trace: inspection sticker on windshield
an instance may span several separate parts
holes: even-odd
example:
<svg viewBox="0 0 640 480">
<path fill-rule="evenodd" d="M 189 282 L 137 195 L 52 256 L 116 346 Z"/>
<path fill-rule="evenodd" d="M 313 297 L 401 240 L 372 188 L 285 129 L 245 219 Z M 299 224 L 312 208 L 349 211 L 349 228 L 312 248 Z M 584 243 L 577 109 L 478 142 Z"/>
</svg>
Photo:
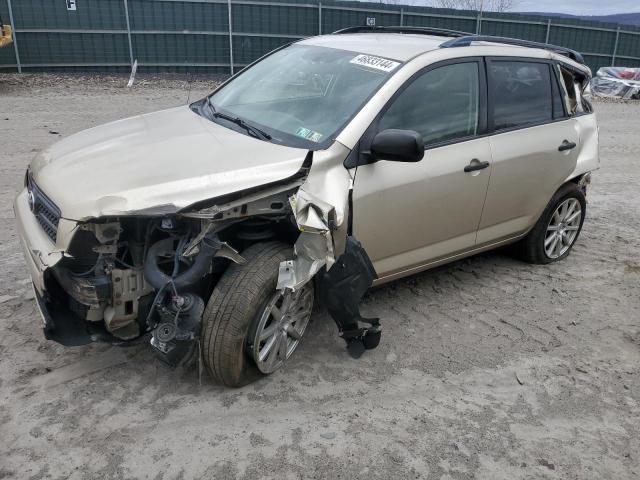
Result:
<svg viewBox="0 0 640 480">
<path fill-rule="evenodd" d="M 400 65 L 400 63 L 394 61 L 379 57 L 364 54 L 360 54 L 352 59 L 350 63 L 367 67 L 379 70 L 386 72 L 390 72 Z"/>
<path fill-rule="evenodd" d="M 315 142 L 319 142 L 323 135 L 322 134 L 303 127 L 301 127 L 296 130 L 296 135 L 302 138 Z"/>
</svg>

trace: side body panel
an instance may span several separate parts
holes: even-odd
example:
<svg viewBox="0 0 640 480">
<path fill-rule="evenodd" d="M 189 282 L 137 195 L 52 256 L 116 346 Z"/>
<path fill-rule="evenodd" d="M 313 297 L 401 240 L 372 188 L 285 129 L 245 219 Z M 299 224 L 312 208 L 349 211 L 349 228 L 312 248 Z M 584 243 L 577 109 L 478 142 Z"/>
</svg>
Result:
<svg viewBox="0 0 640 480">
<path fill-rule="evenodd" d="M 580 148 L 579 141 L 579 126 L 575 119 L 568 119 L 563 121 L 492 135 L 490 139 L 493 161 L 490 183 L 479 229 L 477 241 L 479 245 L 504 239 L 529 230 L 536 221 L 554 193 L 565 181 L 571 172 L 575 169 Z M 565 140 L 579 144 L 575 149 L 561 152 L 557 149 Z"/>
<path fill-rule="evenodd" d="M 469 141 L 427 150 L 423 160 L 414 164 L 383 161 L 358 167 L 354 189 L 353 204 L 354 234 L 362 243 L 373 263 L 379 277 L 391 275 L 474 247 L 477 228 L 481 213 L 489 179 L 491 168 L 465 174 L 464 168 L 473 158 L 491 163 L 491 154 L 487 137 Z"/>
<path fill-rule="evenodd" d="M 427 151 L 421 165 L 403 165 L 384 162 L 359 167 L 354 186 L 354 232 L 371 257 L 379 277 L 374 284 L 380 284 L 521 239 L 531 228 L 555 191 L 567 180 L 598 167 L 597 128 L 593 113 L 546 124 L 500 133 L 489 133 L 483 138 Z M 448 53 L 441 50 L 430 52 L 406 64 L 373 98 L 340 135 L 341 139 L 347 146 L 356 148 L 365 129 L 394 94 L 417 70 L 446 59 L 465 56 L 465 49 L 451 49 Z M 480 173 L 487 183 L 472 182 L 478 178 L 455 176 L 473 158 L 490 161 L 492 166 Z M 515 58 L 524 53 L 522 48 L 474 47 L 474 54 L 489 57 Z M 549 61 L 561 58 L 547 51 L 525 49 L 527 58 Z M 563 152 L 557 150 L 564 140 L 577 143 L 578 148 Z M 477 223 L 475 231 L 468 229 L 475 214 Z M 483 185 L 487 190 L 486 197 L 482 192 Z"/>
<path fill-rule="evenodd" d="M 565 180 L 569 180 L 585 173 L 596 170 L 600 168 L 599 149 L 599 131 L 595 112 L 577 116 L 573 118 L 579 132 L 580 139 L 579 148 L 576 165 L 574 169 Z"/>
</svg>

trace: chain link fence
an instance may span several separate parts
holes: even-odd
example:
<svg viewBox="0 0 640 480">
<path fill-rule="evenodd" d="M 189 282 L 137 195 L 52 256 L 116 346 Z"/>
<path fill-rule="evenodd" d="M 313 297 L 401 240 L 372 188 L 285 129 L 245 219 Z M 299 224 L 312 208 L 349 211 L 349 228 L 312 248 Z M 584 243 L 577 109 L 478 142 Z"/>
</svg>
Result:
<svg viewBox="0 0 640 480">
<path fill-rule="evenodd" d="M 602 66 L 640 67 L 640 28 L 562 18 L 512 14 L 483 13 L 402 5 L 389 5 L 378 3 L 324 1 L 315 3 L 294 0 L 274 1 L 242 0 L 0 0 L 0 14 L 4 22 L 13 25 L 14 44 L 0 50 L 0 71 L 32 72 L 37 71 L 98 71 L 111 72 L 128 71 L 136 59 L 142 72 L 229 73 L 241 68 L 276 47 L 309 36 L 330 33 L 344 27 L 360 25 L 427 26 L 552 43 L 580 51 L 593 71 Z"/>
</svg>

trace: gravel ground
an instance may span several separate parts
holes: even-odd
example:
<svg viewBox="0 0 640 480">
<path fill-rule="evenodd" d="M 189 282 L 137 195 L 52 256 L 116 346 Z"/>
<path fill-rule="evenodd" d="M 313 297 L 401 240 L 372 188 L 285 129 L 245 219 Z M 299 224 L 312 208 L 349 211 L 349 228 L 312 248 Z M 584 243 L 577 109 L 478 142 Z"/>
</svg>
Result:
<svg viewBox="0 0 640 480">
<path fill-rule="evenodd" d="M 0 76 L 0 139 L 2 167 L 0 183 L 0 478 L 347 478 L 626 479 L 640 476 L 640 188 L 640 104 L 599 102 L 595 107 L 600 120 L 602 167 L 594 178 L 584 230 L 569 259 L 550 266 L 528 266 L 499 252 L 480 255 L 376 289 L 363 300 L 363 314 L 381 316 L 385 332 L 380 347 L 356 361 L 349 358 L 330 318 L 318 313 L 293 361 L 275 375 L 236 391 L 199 381 L 197 370 L 172 370 L 157 361 L 143 344 L 124 349 L 98 345 L 68 349 L 44 340 L 16 234 L 11 203 L 21 186 L 25 167 L 36 151 L 78 130 L 120 118 L 187 102 L 186 81 L 145 79 L 129 90 L 123 77 L 4 76 Z M 198 98 L 216 82 L 194 81 L 190 98 Z"/>
</svg>

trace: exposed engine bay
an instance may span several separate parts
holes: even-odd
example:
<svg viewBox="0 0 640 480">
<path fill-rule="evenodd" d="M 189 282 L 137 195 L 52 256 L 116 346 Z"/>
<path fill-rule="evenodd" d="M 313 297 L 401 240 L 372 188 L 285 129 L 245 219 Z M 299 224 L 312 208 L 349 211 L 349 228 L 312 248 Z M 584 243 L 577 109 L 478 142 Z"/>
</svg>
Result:
<svg viewBox="0 0 640 480">
<path fill-rule="evenodd" d="M 132 215 L 94 219 L 80 223 L 62 260 L 49 269 L 45 277 L 47 298 L 38 298 L 41 305 L 46 301 L 50 318 L 45 320 L 45 336 L 66 345 L 76 345 L 97 341 L 124 343 L 148 338 L 155 353 L 168 364 L 180 365 L 194 358 L 206 304 L 220 276 L 233 263 L 240 265 L 247 263 L 241 252 L 256 243 L 274 240 L 294 246 L 294 258 L 280 263 L 277 290 L 296 292 L 312 280 L 321 293 L 320 297 L 337 324 L 352 356 L 358 357 L 368 348 L 375 348 L 380 340 L 379 320 L 360 317 L 358 303 L 375 278 L 375 271 L 361 245 L 349 235 L 349 191 L 352 180 L 344 168 L 326 168 L 318 161 L 323 181 L 321 195 L 339 199 L 337 207 L 318 196 L 318 186 L 309 177 L 313 159 L 311 152 L 296 177 L 219 199 L 169 215 Z M 77 319 L 82 319 L 85 329 L 77 329 Z M 328 193 L 325 185 L 333 186 Z"/>
</svg>

